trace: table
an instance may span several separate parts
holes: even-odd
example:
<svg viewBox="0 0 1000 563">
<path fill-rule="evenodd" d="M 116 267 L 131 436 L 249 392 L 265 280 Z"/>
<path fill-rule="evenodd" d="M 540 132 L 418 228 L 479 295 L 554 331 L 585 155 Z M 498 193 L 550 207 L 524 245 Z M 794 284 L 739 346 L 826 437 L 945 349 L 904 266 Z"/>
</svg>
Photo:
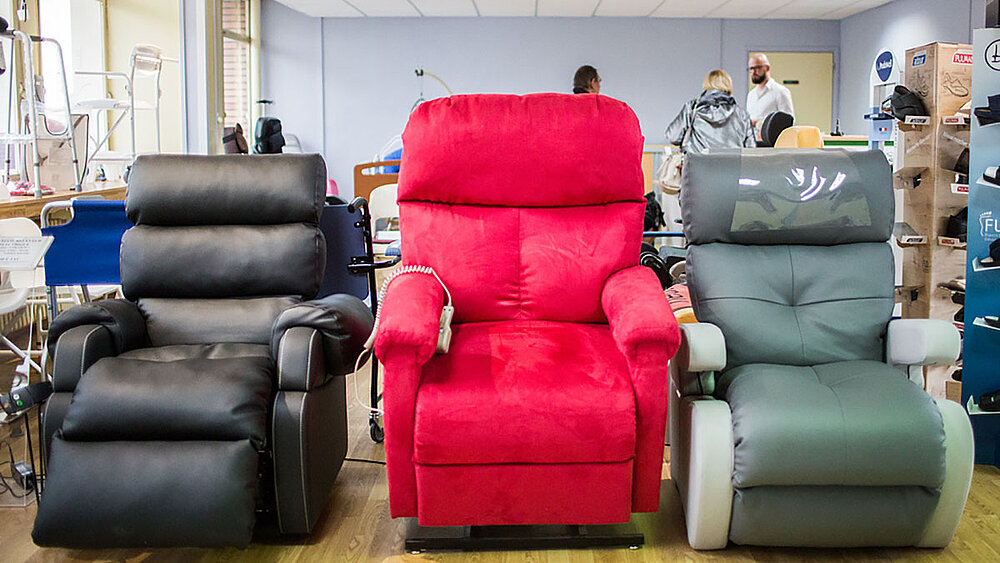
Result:
<svg viewBox="0 0 1000 563">
<path fill-rule="evenodd" d="M 19 217 L 27 217 L 33 219 L 38 219 L 42 209 L 47 203 L 57 201 L 68 200 L 75 197 L 87 195 L 97 195 L 110 200 L 120 200 L 125 198 L 126 184 L 120 182 L 104 182 L 84 185 L 82 193 L 66 189 L 57 189 L 55 193 L 37 198 L 30 196 L 12 196 L 6 201 L 0 198 L 0 219 Z"/>
</svg>

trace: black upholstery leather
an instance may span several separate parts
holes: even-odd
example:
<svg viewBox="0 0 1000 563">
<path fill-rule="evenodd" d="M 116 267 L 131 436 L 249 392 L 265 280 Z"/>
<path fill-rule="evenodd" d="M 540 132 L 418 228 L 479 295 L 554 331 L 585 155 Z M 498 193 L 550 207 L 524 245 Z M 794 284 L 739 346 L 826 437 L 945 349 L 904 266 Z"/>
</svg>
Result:
<svg viewBox="0 0 1000 563">
<path fill-rule="evenodd" d="M 54 357 L 56 344 L 63 333 L 75 327 L 88 324 L 105 326 L 113 338 L 115 354 L 148 345 L 148 338 L 145 319 L 134 303 L 121 299 L 109 299 L 75 306 L 58 315 L 49 328 L 48 337 L 49 355 Z"/>
<path fill-rule="evenodd" d="M 345 372 L 352 366 L 373 325 L 372 314 L 358 298 L 341 294 L 306 304 L 320 289 L 325 263 L 325 241 L 318 224 L 326 187 L 323 159 L 313 156 L 228 157 L 165 156 L 139 157 L 132 169 L 125 207 L 136 225 L 123 236 L 121 255 L 122 286 L 127 300 L 104 301 L 66 311 L 53 324 L 48 337 L 54 360 L 54 393 L 43 411 L 48 476 L 32 534 L 37 544 L 70 547 L 245 546 L 251 540 L 257 508 L 274 513 L 283 532 L 309 533 L 326 506 L 347 447 Z"/>
<path fill-rule="evenodd" d="M 356 359 L 363 349 L 363 345 L 373 328 L 374 320 L 369 309 L 358 299 L 352 296 L 341 294 L 333 294 L 322 299 L 302 303 L 283 311 L 275 321 L 271 339 L 272 350 L 278 351 L 278 345 L 285 330 L 294 326 L 315 328 L 322 335 L 326 369 L 329 374 L 345 374 L 353 372 Z"/>
<path fill-rule="evenodd" d="M 200 349 L 195 349 L 191 358 L 169 362 L 146 361 L 128 358 L 104 358 L 90 368 L 74 393 L 74 406 L 63 421 L 62 432 L 66 439 L 79 441 L 112 440 L 250 440 L 256 449 L 262 449 L 266 438 L 265 420 L 270 397 L 273 365 L 268 358 L 205 359 L 200 357 Z"/>
<path fill-rule="evenodd" d="M 322 336 L 316 329 L 298 326 L 293 326 L 284 332 L 278 345 L 277 364 L 277 379 L 278 389 L 284 391 L 308 391 L 325 383 L 328 379 L 324 358 Z"/>
<path fill-rule="evenodd" d="M 299 223 L 318 224 L 325 198 L 326 168 L 320 155 L 262 155 L 251 158 L 236 156 L 214 156 L 193 158 L 179 155 L 149 155 L 138 157 L 129 178 L 126 202 L 126 212 L 130 220 L 137 225 L 185 226 L 200 225 L 262 225 Z M 322 191 L 302 190 L 303 186 L 324 186 Z"/>
<path fill-rule="evenodd" d="M 282 311 L 298 303 L 299 299 L 288 297 L 269 297 L 252 299 L 178 299 L 148 298 L 139 300 L 139 307 L 147 320 L 149 339 L 154 347 L 182 344 L 199 344 L 232 342 L 268 344 L 275 319 Z"/>
<path fill-rule="evenodd" d="M 104 326 L 92 324 L 84 324 L 70 329 L 62 333 L 55 343 L 53 355 L 54 359 L 52 377 L 53 391 L 57 393 L 62 392 L 73 392 L 84 372 L 99 359 L 117 354 L 113 337 L 110 330 Z"/>
<path fill-rule="evenodd" d="M 174 546 L 211 547 L 248 545 L 252 535 L 258 462 L 258 454 L 248 440 L 228 442 L 124 441 L 90 442 L 72 442 L 55 437 L 51 448 L 47 478 L 32 536 L 37 545 L 79 548 Z M 44 510 L 58 502 L 58 510 Z"/>
<path fill-rule="evenodd" d="M 152 297 L 199 298 L 251 297 L 273 295 L 294 295 L 309 299 L 318 292 L 325 266 L 325 240 L 317 227 L 299 223 L 264 226 L 218 226 L 172 227 L 138 226 L 126 231 L 123 237 L 121 255 L 122 286 L 125 297 L 130 300 Z"/>
</svg>

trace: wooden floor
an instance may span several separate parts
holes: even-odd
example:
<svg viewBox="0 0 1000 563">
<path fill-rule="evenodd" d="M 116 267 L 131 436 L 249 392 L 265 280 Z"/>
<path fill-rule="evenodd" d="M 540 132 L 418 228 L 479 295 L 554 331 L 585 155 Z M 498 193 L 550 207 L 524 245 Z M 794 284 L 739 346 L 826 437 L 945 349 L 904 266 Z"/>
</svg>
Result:
<svg viewBox="0 0 1000 563">
<path fill-rule="evenodd" d="M 663 480 L 660 512 L 653 514 L 637 514 L 632 521 L 645 536 L 646 546 L 633 552 L 626 549 L 526 552 L 404 554 L 402 544 L 409 520 L 394 520 L 388 517 L 388 492 L 384 466 L 357 462 L 344 462 L 328 509 L 311 537 L 304 543 L 255 543 L 245 550 L 164 549 L 154 550 L 114 550 L 92 551 L 37 548 L 30 540 L 30 531 L 35 512 L 34 505 L 24 508 L 0 508 L 0 561 L 179 561 L 371 561 L 394 562 L 408 561 L 557 562 L 622 562 L 696 560 L 777 561 L 797 560 L 844 561 L 918 560 L 983 562 L 1000 560 L 1000 471 L 993 467 L 977 466 L 964 518 L 950 546 L 944 550 L 882 549 L 819 550 L 759 548 L 732 546 L 723 551 L 697 552 L 688 547 L 678 494 L 671 480 Z M 383 447 L 371 442 L 367 433 L 366 413 L 353 400 L 353 382 L 349 379 L 351 437 L 348 457 L 384 460 Z M 9 385 L 12 362 L 0 366 L 0 385 Z M 360 396 L 367 396 L 365 374 L 359 381 Z M 6 438 L 11 427 L 0 427 L 0 438 Z"/>
</svg>

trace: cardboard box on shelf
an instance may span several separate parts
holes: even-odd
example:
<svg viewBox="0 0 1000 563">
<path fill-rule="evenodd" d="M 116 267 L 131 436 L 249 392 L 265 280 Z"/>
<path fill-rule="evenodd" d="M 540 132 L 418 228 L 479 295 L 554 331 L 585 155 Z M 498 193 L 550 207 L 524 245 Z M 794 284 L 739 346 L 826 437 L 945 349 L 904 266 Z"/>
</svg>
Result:
<svg viewBox="0 0 1000 563">
<path fill-rule="evenodd" d="M 904 85 L 921 97 L 933 122 L 940 122 L 942 117 L 954 115 L 971 97 L 972 66 L 973 60 L 972 45 L 936 42 L 906 50 L 904 70 Z M 934 83 L 940 87 L 933 88 Z"/>
</svg>

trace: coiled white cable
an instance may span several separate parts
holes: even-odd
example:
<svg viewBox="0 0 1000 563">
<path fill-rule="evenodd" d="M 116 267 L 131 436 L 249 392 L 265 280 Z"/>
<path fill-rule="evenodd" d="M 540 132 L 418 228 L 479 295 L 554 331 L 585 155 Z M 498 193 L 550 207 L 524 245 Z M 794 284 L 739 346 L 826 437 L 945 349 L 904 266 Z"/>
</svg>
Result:
<svg viewBox="0 0 1000 563">
<path fill-rule="evenodd" d="M 355 398 L 358 404 L 373 413 L 384 414 L 383 410 L 363 402 L 360 397 L 357 385 L 357 373 L 367 363 L 367 359 L 374 357 L 373 348 L 382 312 L 382 304 L 391 282 L 395 279 L 405 274 L 416 273 L 431 275 L 436 279 L 444 290 L 447 302 L 442 311 L 442 330 L 447 329 L 450 340 L 450 323 L 453 312 L 452 299 L 450 292 L 435 270 L 429 266 L 415 265 L 406 265 L 392 271 L 383 282 L 377 296 L 377 304 L 375 321 L 370 336 L 364 345 L 364 349 L 357 359 L 354 372 L 354 382 Z"/>
</svg>

